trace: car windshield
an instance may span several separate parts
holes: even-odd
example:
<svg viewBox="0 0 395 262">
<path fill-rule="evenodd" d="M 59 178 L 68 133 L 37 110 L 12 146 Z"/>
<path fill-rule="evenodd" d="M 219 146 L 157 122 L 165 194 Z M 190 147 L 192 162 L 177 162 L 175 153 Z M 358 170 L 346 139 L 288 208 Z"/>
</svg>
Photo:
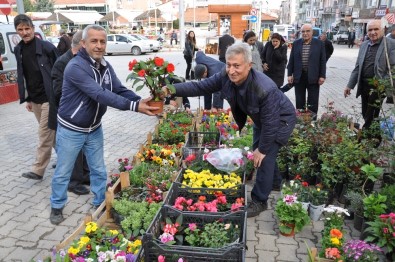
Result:
<svg viewBox="0 0 395 262">
<path fill-rule="evenodd" d="M 141 39 L 146 40 L 150 40 L 148 38 L 142 35 L 137 36 Z"/>
<path fill-rule="evenodd" d="M 128 37 L 132 40 L 136 40 L 135 41 L 141 40 L 139 38 L 133 35 L 131 35 Z"/>
</svg>

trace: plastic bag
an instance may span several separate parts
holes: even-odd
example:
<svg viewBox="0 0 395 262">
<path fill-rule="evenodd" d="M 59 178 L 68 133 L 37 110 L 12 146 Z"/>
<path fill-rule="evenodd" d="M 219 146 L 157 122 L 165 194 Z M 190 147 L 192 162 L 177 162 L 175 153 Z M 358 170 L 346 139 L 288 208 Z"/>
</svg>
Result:
<svg viewBox="0 0 395 262">
<path fill-rule="evenodd" d="M 388 140 L 392 140 L 395 139 L 395 134 L 394 136 L 395 130 L 395 116 L 391 116 L 387 118 L 380 121 L 380 127 L 383 133 L 384 133 L 384 137 Z"/>
<path fill-rule="evenodd" d="M 206 160 L 219 170 L 230 173 L 235 171 L 239 169 L 240 168 L 244 168 L 246 161 L 242 153 L 242 150 L 238 148 L 225 148 L 223 149 L 217 149 L 207 154 L 206 159 Z"/>
</svg>

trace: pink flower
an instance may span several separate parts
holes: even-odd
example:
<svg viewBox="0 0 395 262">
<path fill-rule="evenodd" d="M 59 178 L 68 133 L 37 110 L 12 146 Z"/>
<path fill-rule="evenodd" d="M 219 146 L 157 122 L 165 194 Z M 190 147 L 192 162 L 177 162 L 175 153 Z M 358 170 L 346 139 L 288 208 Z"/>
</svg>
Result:
<svg viewBox="0 0 395 262">
<path fill-rule="evenodd" d="M 134 167 L 130 165 L 128 165 L 124 167 L 126 171 L 128 171 L 132 169 Z"/>
<path fill-rule="evenodd" d="M 166 224 L 163 231 L 166 233 L 170 233 L 171 235 L 175 235 L 177 233 L 177 229 L 175 225 L 167 224 Z"/>
<path fill-rule="evenodd" d="M 159 256 L 158 257 L 158 262 L 165 262 L 165 256 L 161 255 Z"/>
<path fill-rule="evenodd" d="M 192 231 L 196 230 L 197 226 L 196 223 L 191 223 L 189 224 L 188 225 L 189 229 Z"/>
<path fill-rule="evenodd" d="M 297 197 L 295 193 L 294 195 L 286 195 L 283 199 L 283 200 L 287 205 L 291 205 L 295 203 L 297 201 Z"/>
<path fill-rule="evenodd" d="M 231 211 L 238 211 L 240 207 L 244 206 L 242 205 L 244 204 L 237 203 L 233 203 L 231 207 Z"/>
<path fill-rule="evenodd" d="M 168 243 L 166 242 L 174 241 L 174 236 L 171 234 L 167 233 L 163 233 L 163 234 L 159 236 L 160 241 L 163 243 Z"/>
<path fill-rule="evenodd" d="M 384 234 L 388 234 L 389 233 L 389 229 L 387 228 L 383 228 L 383 232 Z"/>
</svg>

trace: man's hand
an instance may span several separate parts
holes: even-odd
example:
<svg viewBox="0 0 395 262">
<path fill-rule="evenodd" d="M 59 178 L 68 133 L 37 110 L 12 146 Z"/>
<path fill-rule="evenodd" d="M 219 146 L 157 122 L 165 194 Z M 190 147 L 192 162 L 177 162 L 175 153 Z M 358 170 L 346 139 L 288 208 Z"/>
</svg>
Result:
<svg viewBox="0 0 395 262">
<path fill-rule="evenodd" d="M 351 93 L 351 88 L 347 87 L 344 89 L 344 97 L 347 98 Z"/>
<path fill-rule="evenodd" d="M 151 112 L 151 111 L 160 109 L 158 107 L 154 107 L 148 106 L 147 102 L 151 100 L 152 98 L 153 97 L 150 97 L 140 100 L 138 108 L 138 112 L 141 113 L 143 113 L 152 116 L 157 115 Z"/>
<path fill-rule="evenodd" d="M 259 148 L 255 149 L 253 153 L 254 159 L 254 167 L 256 168 L 260 167 L 261 164 L 266 155 L 261 153 L 258 149 Z"/>
<path fill-rule="evenodd" d="M 170 100 L 169 104 L 175 107 L 179 106 L 178 105 L 176 101 L 172 100 Z"/>
<path fill-rule="evenodd" d="M 288 82 L 289 84 L 293 84 L 293 79 L 294 81 L 293 76 L 288 76 Z"/>
<path fill-rule="evenodd" d="M 162 89 L 162 93 L 160 94 L 160 98 L 163 99 L 166 97 L 169 97 L 167 96 L 171 95 L 171 93 L 169 89 L 165 86 L 163 86 Z"/>
<path fill-rule="evenodd" d="M 32 112 L 33 112 L 32 105 L 32 103 L 31 102 L 27 102 L 25 108 L 26 106 L 27 111 Z"/>
<path fill-rule="evenodd" d="M 318 84 L 320 85 L 324 84 L 325 80 L 325 78 L 321 77 L 320 76 Z"/>
<path fill-rule="evenodd" d="M 263 66 L 264 71 L 268 71 L 269 69 L 268 64 L 266 63 L 264 63 Z"/>
</svg>

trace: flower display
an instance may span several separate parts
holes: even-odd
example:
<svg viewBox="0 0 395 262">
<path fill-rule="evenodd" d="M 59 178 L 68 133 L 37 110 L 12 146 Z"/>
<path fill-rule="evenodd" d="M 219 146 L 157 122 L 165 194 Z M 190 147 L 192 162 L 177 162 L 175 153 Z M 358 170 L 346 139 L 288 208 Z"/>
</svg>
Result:
<svg viewBox="0 0 395 262">
<path fill-rule="evenodd" d="M 139 239 L 130 242 L 125 236 L 116 230 L 109 230 L 99 227 L 95 222 L 90 222 L 86 224 L 85 230 L 85 234 L 78 239 L 74 241 L 67 251 L 61 250 L 55 254 L 54 261 L 97 261 L 101 262 L 108 261 L 124 261 L 131 262 L 136 261 L 137 255 L 142 244 L 141 240 Z"/>
<path fill-rule="evenodd" d="M 140 152 L 137 153 L 137 156 L 142 162 L 147 161 L 151 161 L 156 163 L 159 165 L 168 165 L 173 166 L 176 162 L 176 158 L 179 158 L 181 155 L 181 148 L 183 145 L 183 143 L 180 143 L 176 145 L 165 145 L 153 144 L 144 146 L 142 150 L 142 153 Z"/>
<path fill-rule="evenodd" d="M 136 91 L 141 90 L 144 86 L 148 87 L 152 96 L 154 101 L 160 101 L 163 92 L 161 87 L 166 86 L 171 90 L 172 93 L 176 92 L 174 86 L 170 84 L 170 79 L 174 76 L 173 73 L 175 69 L 174 65 L 166 61 L 162 58 L 158 57 L 153 58 L 149 58 L 145 61 L 138 61 L 135 59 L 129 62 L 129 71 L 132 71 L 127 77 L 126 81 L 131 80 L 132 82 L 132 86 L 136 87 Z"/>
<path fill-rule="evenodd" d="M 214 174 L 208 170 L 204 170 L 200 172 L 195 172 L 189 169 L 184 172 L 182 184 L 189 187 L 196 188 L 206 187 L 207 188 L 215 188 L 222 189 L 231 188 L 236 186 L 242 183 L 240 176 L 234 173 L 228 175 Z"/>
<path fill-rule="evenodd" d="M 324 231 L 323 232 L 321 241 L 322 249 L 319 256 L 324 257 L 329 259 L 333 259 L 336 261 L 340 261 L 339 259 L 341 258 L 343 251 L 342 247 L 343 243 L 343 234 L 340 229 L 334 228 L 324 227 Z"/>
<path fill-rule="evenodd" d="M 379 261 L 379 255 L 382 251 L 378 246 L 373 244 L 369 244 L 364 241 L 360 240 L 348 240 L 343 246 L 344 253 L 343 255 L 347 262 L 370 262 Z"/>
<path fill-rule="evenodd" d="M 177 197 L 173 206 L 175 208 L 179 210 L 184 211 L 217 212 L 225 211 L 229 210 L 233 211 L 237 211 L 244 206 L 244 198 L 237 198 L 234 203 L 228 203 L 225 195 L 221 192 L 215 192 L 216 199 L 211 201 L 207 201 L 205 196 L 199 196 L 197 201 L 194 202 L 192 199 L 187 199 L 183 197 Z"/>
</svg>

